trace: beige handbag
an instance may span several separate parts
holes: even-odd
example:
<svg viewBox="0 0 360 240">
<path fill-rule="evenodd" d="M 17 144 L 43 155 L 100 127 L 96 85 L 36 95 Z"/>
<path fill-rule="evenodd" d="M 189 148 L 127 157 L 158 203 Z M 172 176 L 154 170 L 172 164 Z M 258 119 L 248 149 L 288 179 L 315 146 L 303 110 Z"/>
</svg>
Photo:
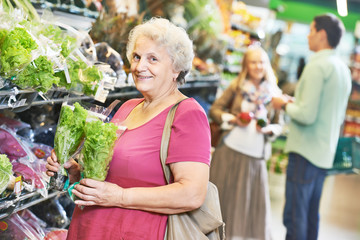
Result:
<svg viewBox="0 0 360 240">
<path fill-rule="evenodd" d="M 165 239 L 170 240 L 225 240 L 225 225 L 222 219 L 219 197 L 217 188 L 213 183 L 209 182 L 208 185 L 207 195 L 203 204 L 200 208 L 187 212 L 169 215 Z M 171 171 L 169 166 L 165 164 L 167 156 L 168 149 L 171 131 L 173 121 L 177 107 L 181 101 L 173 106 L 168 113 L 164 128 L 161 142 L 160 157 L 165 177 L 168 184 L 171 175 Z"/>
</svg>

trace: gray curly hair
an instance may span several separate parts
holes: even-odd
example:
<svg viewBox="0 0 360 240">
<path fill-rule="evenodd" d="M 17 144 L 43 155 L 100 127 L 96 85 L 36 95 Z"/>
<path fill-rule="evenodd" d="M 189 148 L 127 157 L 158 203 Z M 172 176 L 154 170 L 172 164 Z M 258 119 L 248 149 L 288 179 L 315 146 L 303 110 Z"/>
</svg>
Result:
<svg viewBox="0 0 360 240">
<path fill-rule="evenodd" d="M 192 63 L 194 56 L 193 48 L 193 44 L 188 35 L 184 29 L 175 25 L 168 20 L 163 18 L 154 17 L 149 20 L 137 26 L 130 31 L 129 38 L 127 46 L 126 55 L 130 63 L 131 63 L 133 53 L 136 41 L 141 35 L 155 41 L 166 48 L 169 55 L 173 63 L 173 67 L 175 71 L 180 72 L 177 78 L 177 82 L 181 84 L 185 82 L 185 77 L 192 67 Z"/>
</svg>

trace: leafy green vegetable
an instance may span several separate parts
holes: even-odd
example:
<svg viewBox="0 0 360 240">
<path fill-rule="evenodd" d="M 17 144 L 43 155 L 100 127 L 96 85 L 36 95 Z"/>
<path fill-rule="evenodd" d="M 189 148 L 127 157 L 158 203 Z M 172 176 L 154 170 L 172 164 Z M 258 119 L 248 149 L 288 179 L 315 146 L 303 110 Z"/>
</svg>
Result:
<svg viewBox="0 0 360 240">
<path fill-rule="evenodd" d="M 6 13 L 7 12 L 13 11 L 14 8 L 10 0 L 0 0 L 0 7 L 1 5 L 3 9 Z"/>
<path fill-rule="evenodd" d="M 72 59 L 67 59 L 67 64 L 71 81 L 71 83 L 67 83 L 64 71 L 57 72 L 55 75 L 60 78 L 59 85 L 64 87 L 69 90 L 73 90 L 79 92 L 81 92 L 87 95 L 95 95 L 98 87 L 98 82 L 103 78 L 101 71 L 95 66 L 89 67 L 86 63 L 81 60 L 75 61 Z"/>
<path fill-rule="evenodd" d="M 83 138 L 84 134 L 84 128 L 86 120 L 88 114 L 87 110 L 83 108 L 77 101 L 74 105 L 74 112 L 70 106 L 64 105 L 61 109 L 60 116 L 57 127 L 55 135 L 54 144 L 54 148 L 55 152 L 60 164 L 62 165 L 74 154 L 81 142 Z"/>
<path fill-rule="evenodd" d="M 0 154 L 0 193 L 2 193 L 6 188 L 8 184 L 13 173 L 12 170 L 12 164 L 11 164 L 9 159 L 8 159 L 7 155 L 4 154 Z"/>
<path fill-rule="evenodd" d="M 0 168 L 5 172 L 11 175 L 12 175 L 12 165 L 6 154 L 0 154 Z"/>
<path fill-rule="evenodd" d="M 77 47 L 77 43 L 76 39 L 70 36 L 65 34 L 65 32 L 58 27 L 53 25 L 48 25 L 48 26 L 41 30 L 40 33 L 41 34 L 50 39 L 56 44 L 58 44 L 61 48 L 61 53 L 64 57 L 68 57 L 71 52 Z"/>
<path fill-rule="evenodd" d="M 75 38 L 69 37 L 71 36 L 66 36 L 63 40 L 61 44 L 61 53 L 64 57 L 68 57 L 73 50 L 77 47 L 76 43 L 77 43 Z"/>
<path fill-rule="evenodd" d="M 31 36 L 24 28 L 16 27 L 6 35 L 5 39 L 3 41 L 1 48 L 0 62 L 1 68 L 1 74 L 6 77 L 10 77 L 16 74 L 21 68 L 25 66 L 31 62 L 31 51 L 37 48 L 38 46 Z"/>
<path fill-rule="evenodd" d="M 116 132 L 118 128 L 112 123 L 104 123 L 99 120 L 86 123 L 85 130 L 85 140 L 84 145 L 81 151 L 82 161 L 84 170 L 83 170 L 85 178 L 89 178 L 101 181 L 104 181 L 107 175 L 108 169 L 109 164 L 112 159 L 114 145 L 117 138 Z"/>
<path fill-rule="evenodd" d="M 54 85 L 52 84 L 58 84 L 60 80 L 58 77 L 55 77 L 52 62 L 48 60 L 46 56 L 40 56 L 24 68 L 25 69 L 18 74 L 14 80 L 14 83 L 23 88 L 29 87 L 36 88 L 41 91 L 45 93 Z"/>
<path fill-rule="evenodd" d="M 95 95 L 98 87 L 98 84 L 97 84 L 102 78 L 102 74 L 96 66 L 86 68 L 83 72 L 83 79 L 82 83 L 84 87 L 84 94 L 89 95 Z"/>
<path fill-rule="evenodd" d="M 0 29 L 0 50 L 1 48 L 6 36 L 8 35 L 8 30 L 4 29 Z"/>
<path fill-rule="evenodd" d="M 59 27 L 52 25 L 48 25 L 40 31 L 39 34 L 41 34 L 48 38 L 50 38 L 53 42 L 58 44 L 62 42 L 62 31 Z"/>
<path fill-rule="evenodd" d="M 40 20 L 40 18 L 36 10 L 29 0 L 12 0 L 12 1 L 16 7 L 16 8 L 21 9 L 23 13 L 27 16 L 28 19 L 33 20 Z"/>
</svg>

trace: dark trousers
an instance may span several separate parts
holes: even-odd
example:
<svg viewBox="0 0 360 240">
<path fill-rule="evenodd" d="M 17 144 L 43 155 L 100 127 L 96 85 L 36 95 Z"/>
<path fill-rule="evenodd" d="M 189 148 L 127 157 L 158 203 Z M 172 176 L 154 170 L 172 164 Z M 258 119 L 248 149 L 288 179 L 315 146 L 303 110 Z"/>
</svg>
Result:
<svg viewBox="0 0 360 240">
<path fill-rule="evenodd" d="M 318 236 L 319 222 L 319 207 L 321 195 L 322 193 L 323 183 L 326 176 L 326 170 L 315 166 L 302 156 L 296 153 L 289 153 L 289 160 L 287 168 L 287 173 L 285 198 L 285 205 L 283 217 L 283 222 L 287 230 L 286 236 L 286 240 L 316 240 Z"/>
</svg>

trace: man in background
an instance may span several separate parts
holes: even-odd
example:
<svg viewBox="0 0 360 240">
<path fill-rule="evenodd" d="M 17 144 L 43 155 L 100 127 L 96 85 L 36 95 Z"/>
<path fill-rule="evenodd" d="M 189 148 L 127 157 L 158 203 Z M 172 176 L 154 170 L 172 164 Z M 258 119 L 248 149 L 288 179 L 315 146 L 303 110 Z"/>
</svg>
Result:
<svg viewBox="0 0 360 240">
<path fill-rule="evenodd" d="M 335 49 L 339 43 L 344 31 L 343 23 L 335 15 L 325 14 L 327 15 L 316 16 L 310 26 L 310 32 L 308 36 L 309 49 L 314 52 L 307 63 L 296 87 L 294 99 L 285 96 L 274 98 L 272 102 L 274 107 L 284 109 L 291 119 L 285 151 L 289 153 L 289 161 L 287 169 L 286 192 L 286 198 L 283 219 L 284 224 L 287 230 L 286 240 L 312 240 L 318 238 L 319 218 L 319 206 L 324 180 L 328 169 L 332 167 L 341 127 L 344 120 L 348 99 L 351 89 L 351 76 L 348 66 L 336 56 Z"/>
</svg>

